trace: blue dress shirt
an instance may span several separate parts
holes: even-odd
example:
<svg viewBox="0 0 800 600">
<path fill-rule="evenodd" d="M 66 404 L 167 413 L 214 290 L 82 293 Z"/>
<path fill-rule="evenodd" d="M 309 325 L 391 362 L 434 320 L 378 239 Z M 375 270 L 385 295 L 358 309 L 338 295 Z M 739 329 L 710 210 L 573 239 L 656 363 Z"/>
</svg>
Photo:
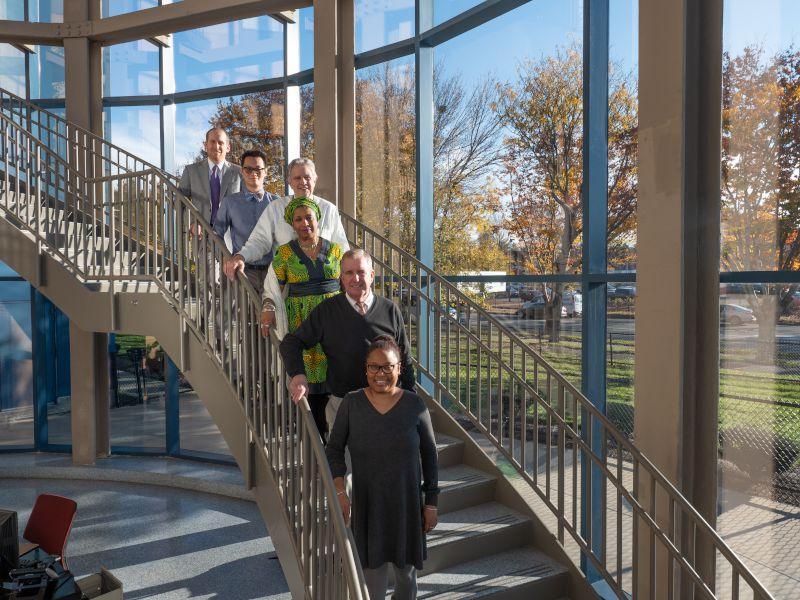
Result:
<svg viewBox="0 0 800 600">
<path fill-rule="evenodd" d="M 226 196 L 221 203 L 214 222 L 213 228 L 216 234 L 223 238 L 226 233 L 230 228 L 233 254 L 237 254 L 247 241 L 261 215 L 269 203 L 279 198 L 279 197 L 263 190 L 261 197 L 243 187 L 242 191 Z M 254 266 L 268 266 L 272 261 L 274 252 L 270 252 L 258 259 L 247 263 Z"/>
</svg>

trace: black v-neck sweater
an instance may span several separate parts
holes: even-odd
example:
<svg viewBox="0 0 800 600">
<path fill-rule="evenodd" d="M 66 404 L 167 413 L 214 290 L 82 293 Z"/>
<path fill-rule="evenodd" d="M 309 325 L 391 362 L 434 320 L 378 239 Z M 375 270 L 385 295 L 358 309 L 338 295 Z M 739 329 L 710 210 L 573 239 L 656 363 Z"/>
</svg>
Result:
<svg viewBox="0 0 800 600">
<path fill-rule="evenodd" d="M 366 353 L 372 341 L 379 335 L 387 334 L 393 337 L 402 351 L 401 364 L 400 386 L 411 391 L 415 390 L 414 372 L 401 313 L 396 305 L 385 297 L 375 296 L 372 305 L 365 315 L 359 314 L 347 300 L 346 294 L 342 293 L 324 301 L 314 308 L 299 328 L 285 336 L 280 346 L 280 353 L 290 376 L 305 374 L 302 351 L 320 343 L 327 358 L 327 382 L 329 391 L 336 396 L 342 397 L 349 392 L 367 387 L 365 368 Z"/>
</svg>

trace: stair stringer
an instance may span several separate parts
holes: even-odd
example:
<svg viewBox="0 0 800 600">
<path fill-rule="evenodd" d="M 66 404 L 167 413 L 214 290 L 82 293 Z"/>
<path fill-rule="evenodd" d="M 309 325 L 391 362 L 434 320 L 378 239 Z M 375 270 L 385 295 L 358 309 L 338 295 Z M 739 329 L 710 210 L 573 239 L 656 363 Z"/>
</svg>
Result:
<svg viewBox="0 0 800 600">
<path fill-rule="evenodd" d="M 597 600 L 598 596 L 579 566 L 559 542 L 555 533 L 543 520 L 536 507 L 541 503 L 529 484 L 521 479 L 510 465 L 506 471 L 499 467 L 506 460 L 498 453 L 496 457 L 490 457 L 468 432 L 439 404 L 418 387 L 418 392 L 425 398 L 431 417 L 434 430 L 445 435 L 461 440 L 464 444 L 462 463 L 496 477 L 494 500 L 511 508 L 530 519 L 530 544 L 547 556 L 565 567 L 569 573 L 569 584 L 568 597 L 572 600 Z M 545 509 L 541 511 L 547 517 L 552 513 Z"/>
<path fill-rule="evenodd" d="M 234 458 L 247 479 L 250 473 L 253 495 L 266 525 L 293 598 L 306 598 L 299 553 L 292 538 L 281 495 L 263 449 L 256 447 L 252 455 L 253 464 L 248 469 L 249 432 L 244 409 L 230 383 L 193 328 L 183 326 L 180 316 L 153 281 L 109 282 L 87 285 L 78 280 L 71 271 L 45 251 L 41 253 L 36 239 L 4 219 L 0 210 L 0 259 L 49 299 L 81 330 L 108 333 L 124 333 L 153 336 L 184 373 L 218 427 Z"/>
</svg>

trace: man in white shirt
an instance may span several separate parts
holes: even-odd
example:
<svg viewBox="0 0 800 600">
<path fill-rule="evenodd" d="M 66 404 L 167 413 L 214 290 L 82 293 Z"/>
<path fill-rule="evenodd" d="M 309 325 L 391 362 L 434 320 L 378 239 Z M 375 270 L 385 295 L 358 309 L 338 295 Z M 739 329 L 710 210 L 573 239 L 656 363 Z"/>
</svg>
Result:
<svg viewBox="0 0 800 600">
<path fill-rule="evenodd" d="M 308 197 L 319 204 L 321 215 L 319 225 L 320 237 L 337 244 L 345 251 L 350 248 L 336 205 L 313 194 L 317 178 L 314 162 L 309 159 L 299 158 L 289 162 L 287 181 L 294 194 L 272 202 L 267 206 L 255 226 L 246 243 L 224 266 L 225 273 L 232 280 L 237 272 L 243 270 L 246 263 L 250 263 L 275 250 L 279 246 L 297 238 L 293 229 L 284 219 L 285 208 L 294 196 Z"/>
</svg>

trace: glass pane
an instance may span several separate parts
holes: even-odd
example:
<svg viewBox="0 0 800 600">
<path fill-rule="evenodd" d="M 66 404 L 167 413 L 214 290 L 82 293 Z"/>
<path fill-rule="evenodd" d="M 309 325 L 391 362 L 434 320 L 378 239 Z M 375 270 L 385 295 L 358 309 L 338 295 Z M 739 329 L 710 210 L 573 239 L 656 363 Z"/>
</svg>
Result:
<svg viewBox="0 0 800 600">
<path fill-rule="evenodd" d="M 69 320 L 56 306 L 37 291 L 35 296 L 37 319 L 41 319 L 42 329 L 39 341 L 44 347 L 39 355 L 47 364 L 37 365 L 37 376 L 42 378 L 37 383 L 43 387 L 47 416 L 47 443 L 53 445 L 71 445 L 71 393 L 70 370 Z"/>
<path fill-rule="evenodd" d="M 132 42 L 103 47 L 103 96 L 120 96 L 153 95 L 159 94 L 159 49 L 153 44 L 145 40 L 140 40 Z"/>
<path fill-rule="evenodd" d="M 33 22 L 38 22 L 59 23 L 63 22 L 63 0 L 28 0 L 29 12 L 29 20 Z M 19 2 L 21 5 L 23 0 L 11 0 Z"/>
<path fill-rule="evenodd" d="M 764 5 L 739 1 L 725 3 L 723 39 L 722 198 L 722 247 L 720 267 L 721 271 L 776 270 L 800 270 L 800 212 L 797 199 L 800 192 L 800 180 L 797 176 L 797 166 L 800 159 L 800 130 L 797 126 L 797 116 L 800 112 L 800 4 L 789 0 L 774 0 Z"/>
<path fill-rule="evenodd" d="M 35 46 L 35 53 L 30 55 L 30 95 L 32 99 L 42 99 L 65 98 L 65 77 L 64 48 L 55 46 Z"/>
<path fill-rule="evenodd" d="M 609 271 L 636 271 L 636 207 L 638 186 L 638 0 L 610 0 L 610 39 L 608 133 L 609 172 L 607 238 L 607 262 Z"/>
<path fill-rule="evenodd" d="M 109 17 L 158 6 L 158 0 L 103 0 L 102 11 L 103 17 Z"/>
<path fill-rule="evenodd" d="M 314 132 L 314 121 L 313 117 L 314 105 L 314 84 L 311 83 L 300 87 L 300 101 L 301 105 L 300 122 L 300 144 L 301 156 L 314 160 L 315 153 Z"/>
<path fill-rule="evenodd" d="M 581 266 L 582 97 L 581 4 L 576 0 L 569 2 L 532 2 L 435 48 L 434 97 L 434 165 L 435 253 L 437 270 L 448 274 L 499 270 L 519 274 L 580 273 Z M 486 49 L 486 40 L 514 40 L 505 47 L 502 61 Z"/>
<path fill-rule="evenodd" d="M 356 75 L 356 173 L 358 218 L 370 227 L 389 238 L 408 252 L 415 254 L 416 236 L 416 171 L 414 93 L 414 58 L 403 58 L 358 71 Z"/>
<path fill-rule="evenodd" d="M 299 10 L 300 51 L 300 71 L 313 68 L 314 64 L 314 29 L 313 8 L 304 8 Z"/>
<path fill-rule="evenodd" d="M 110 433 L 112 446 L 164 449 L 166 437 L 165 386 L 165 354 L 154 338 L 143 336 L 117 334 L 114 338 L 110 354 L 112 376 L 110 400 Z"/>
<path fill-rule="evenodd" d="M 283 90 L 268 90 L 257 93 L 220 99 L 178 104 L 176 114 L 176 139 L 186 141 L 176 145 L 176 164 L 180 172 L 186 165 L 204 158 L 202 147 L 206 131 L 212 126 L 219 126 L 227 131 L 231 141 L 231 150 L 227 157 L 228 161 L 239 164 L 241 155 L 246 149 L 259 148 L 267 154 L 268 172 L 264 187 L 272 193 L 284 195 L 284 137 L 285 95 Z"/>
<path fill-rule="evenodd" d="M 627 282 L 613 282 L 607 284 L 607 329 L 606 362 L 606 383 L 607 415 L 620 430 L 632 438 L 634 422 L 634 402 L 635 326 L 636 284 Z"/>
<path fill-rule="evenodd" d="M 355 0 L 355 53 L 360 53 L 412 37 L 415 33 L 415 11 L 414 0 Z"/>
<path fill-rule="evenodd" d="M 159 108 L 155 106 L 146 106 L 142 107 L 113 107 L 104 109 L 105 136 L 109 141 L 141 159 L 156 166 L 161 166 L 160 134 L 160 121 Z"/>
<path fill-rule="evenodd" d="M 25 19 L 24 10 L 24 4 L 18 0 L 0 0 L 0 19 L 7 20 L 18 20 L 20 21 Z"/>
<path fill-rule="evenodd" d="M 434 24 L 437 25 L 460 14 L 461 13 L 483 2 L 485 0 L 434 0 Z"/>
<path fill-rule="evenodd" d="M 176 121 L 175 132 L 176 140 L 181 140 L 180 144 L 175 144 L 175 155 L 176 174 L 180 174 L 185 166 L 204 158 L 203 145 L 205 134 L 211 126 L 212 118 L 215 114 L 219 100 L 213 99 L 194 102 L 176 104 L 175 117 Z"/>
<path fill-rule="evenodd" d="M 10 92 L 24 98 L 26 97 L 25 56 L 23 52 L 15 48 L 9 44 L 0 44 L 0 86 Z"/>
<path fill-rule="evenodd" d="M 174 67 L 176 92 L 246 82 L 283 76 L 283 26 L 271 17 L 265 16 L 211 26 L 194 30 L 175 33 L 174 38 Z"/>
<path fill-rule="evenodd" d="M 23 281 L 2 281 L 0 285 L 0 448 L 10 446 L 32 446 L 34 442 L 32 359 L 30 285 Z"/>
<path fill-rule="evenodd" d="M 181 377 L 180 388 L 180 444 L 182 452 L 212 454 L 232 458 L 228 447 L 217 426 L 211 417 L 202 401 L 186 382 Z"/>
<path fill-rule="evenodd" d="M 800 567 L 792 552 L 786 551 L 800 523 L 800 351 L 797 330 L 800 320 L 800 285 L 730 284 L 720 287 L 719 507 L 718 528 L 731 546 L 753 570 L 755 574 L 776 597 L 793 597 Z"/>
</svg>

